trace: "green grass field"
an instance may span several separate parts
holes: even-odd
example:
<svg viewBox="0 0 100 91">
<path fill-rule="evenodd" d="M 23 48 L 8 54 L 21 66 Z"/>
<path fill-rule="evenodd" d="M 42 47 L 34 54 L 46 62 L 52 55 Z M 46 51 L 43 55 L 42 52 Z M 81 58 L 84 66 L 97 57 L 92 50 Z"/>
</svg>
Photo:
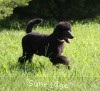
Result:
<svg viewBox="0 0 100 91">
<path fill-rule="evenodd" d="M 0 32 L 0 91 L 100 91 L 100 24 L 99 24 L 95 22 L 83 23 L 85 24 L 79 23 L 78 22 L 72 25 L 72 33 L 73 33 L 75 37 L 71 42 L 71 44 L 69 44 L 65 43 L 65 46 L 63 54 L 69 58 L 71 67 L 71 70 L 67 70 L 64 65 L 61 65 L 59 69 L 56 67 L 52 65 L 48 58 L 41 56 L 34 55 L 36 56 L 34 56 L 32 64 L 27 63 L 24 65 L 20 65 L 18 62 L 18 57 L 21 56 L 22 53 L 21 42 L 22 37 L 25 35 L 25 31 L 22 31 L 25 29 L 23 29 L 19 31 L 12 29 L 11 30 L 5 29 L 1 29 Z M 42 33 L 49 34 L 53 31 L 53 27 L 43 26 L 45 27 L 38 27 L 35 29 L 32 30 L 38 32 Z"/>
</svg>

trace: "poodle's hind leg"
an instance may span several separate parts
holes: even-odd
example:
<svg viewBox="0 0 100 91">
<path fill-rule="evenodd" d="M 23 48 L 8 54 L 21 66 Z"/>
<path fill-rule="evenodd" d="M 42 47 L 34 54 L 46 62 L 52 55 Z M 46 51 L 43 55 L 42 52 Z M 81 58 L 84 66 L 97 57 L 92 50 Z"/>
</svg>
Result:
<svg viewBox="0 0 100 91">
<path fill-rule="evenodd" d="M 18 62 L 22 64 L 26 62 L 26 53 L 24 51 L 23 54 L 20 58 L 19 56 Z"/>
<path fill-rule="evenodd" d="M 32 63 L 32 59 L 34 55 L 35 54 L 31 54 L 28 60 L 29 63 Z"/>
<path fill-rule="evenodd" d="M 32 61 L 33 56 L 33 52 L 32 51 L 28 51 L 26 54 L 26 61 L 27 59 L 30 64 Z"/>
<path fill-rule="evenodd" d="M 33 54 L 28 52 L 29 53 L 27 53 L 21 56 L 23 57 L 19 57 L 18 63 L 19 61 L 21 64 L 26 63 L 27 59 L 30 64 L 32 62 Z"/>
<path fill-rule="evenodd" d="M 26 55 L 25 54 L 23 55 L 20 57 L 19 56 L 18 62 L 22 64 L 26 62 Z"/>
</svg>

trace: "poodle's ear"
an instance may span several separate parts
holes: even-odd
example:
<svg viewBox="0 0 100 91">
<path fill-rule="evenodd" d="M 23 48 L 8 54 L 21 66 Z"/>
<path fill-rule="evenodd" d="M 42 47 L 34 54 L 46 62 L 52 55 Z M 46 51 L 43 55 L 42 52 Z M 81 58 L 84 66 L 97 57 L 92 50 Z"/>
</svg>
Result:
<svg viewBox="0 0 100 91">
<path fill-rule="evenodd" d="M 60 31 L 62 28 L 63 27 L 59 24 L 55 26 L 57 27 L 54 28 L 54 32 Z"/>
</svg>

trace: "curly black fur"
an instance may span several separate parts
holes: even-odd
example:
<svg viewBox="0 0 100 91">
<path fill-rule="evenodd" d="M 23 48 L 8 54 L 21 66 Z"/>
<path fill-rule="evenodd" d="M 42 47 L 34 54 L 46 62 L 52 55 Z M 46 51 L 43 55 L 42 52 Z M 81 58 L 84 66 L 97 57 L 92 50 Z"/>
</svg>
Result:
<svg viewBox="0 0 100 91">
<path fill-rule="evenodd" d="M 32 63 L 32 58 L 34 54 L 45 56 L 49 58 L 51 62 L 55 65 L 61 63 L 59 64 L 63 64 L 67 65 L 68 69 L 70 68 L 68 59 L 64 56 L 61 55 L 63 51 L 64 47 L 64 42 L 65 40 L 68 44 L 70 42 L 69 39 L 73 39 L 74 38 L 72 34 L 71 33 L 71 26 L 69 22 L 63 21 L 58 23 L 54 29 L 54 32 L 52 34 L 48 35 L 38 33 L 34 32 L 32 32 L 32 28 L 34 25 L 39 23 L 43 21 L 42 19 L 38 18 L 36 19 L 34 19 L 28 22 L 26 29 L 26 31 L 27 35 L 24 36 L 22 40 L 22 44 L 23 52 L 22 57 L 19 58 L 19 62 L 21 63 L 25 63 L 28 59 L 30 63 L 31 61 Z"/>
</svg>

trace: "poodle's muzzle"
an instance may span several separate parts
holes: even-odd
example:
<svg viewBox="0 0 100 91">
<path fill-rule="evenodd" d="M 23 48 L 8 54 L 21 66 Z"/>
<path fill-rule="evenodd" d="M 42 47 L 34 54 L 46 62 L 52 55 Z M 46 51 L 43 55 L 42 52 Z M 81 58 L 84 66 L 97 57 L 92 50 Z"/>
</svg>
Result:
<svg viewBox="0 0 100 91">
<path fill-rule="evenodd" d="M 70 39 L 73 39 L 74 37 L 71 32 L 70 30 L 68 31 L 63 35 L 65 35 L 64 40 L 68 43 L 70 43 Z"/>
</svg>

